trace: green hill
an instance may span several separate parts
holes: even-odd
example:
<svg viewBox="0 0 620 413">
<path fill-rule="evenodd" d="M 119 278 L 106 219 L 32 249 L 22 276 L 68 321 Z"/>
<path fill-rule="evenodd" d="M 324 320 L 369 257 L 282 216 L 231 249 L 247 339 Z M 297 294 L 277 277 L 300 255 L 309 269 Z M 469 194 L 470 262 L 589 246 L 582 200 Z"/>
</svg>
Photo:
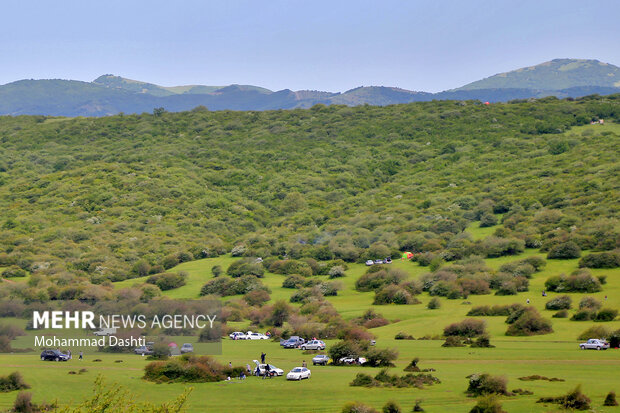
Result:
<svg viewBox="0 0 620 413">
<path fill-rule="evenodd" d="M 455 90 L 473 90 L 477 89 L 512 88 L 549 90 L 558 90 L 584 86 L 620 87 L 620 68 L 611 64 L 601 62 L 597 60 L 575 59 L 554 59 L 554 60 L 537 65 L 498 74 L 466 85 Z"/>
</svg>

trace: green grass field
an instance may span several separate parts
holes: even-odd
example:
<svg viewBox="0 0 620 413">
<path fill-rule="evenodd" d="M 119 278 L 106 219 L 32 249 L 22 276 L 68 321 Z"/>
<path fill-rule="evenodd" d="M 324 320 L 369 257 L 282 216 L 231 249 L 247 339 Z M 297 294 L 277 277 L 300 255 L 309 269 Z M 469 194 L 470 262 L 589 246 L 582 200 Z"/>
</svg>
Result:
<svg viewBox="0 0 620 413">
<path fill-rule="evenodd" d="M 351 265 L 343 282 L 345 287 L 338 296 L 328 298 L 346 318 L 353 318 L 371 307 L 391 321 L 389 325 L 371 330 L 377 337 L 377 346 L 395 348 L 400 352 L 397 364 L 390 372 L 404 374 L 402 370 L 413 357 L 420 357 L 420 368 L 435 368 L 441 383 L 425 389 L 363 388 L 348 386 L 356 373 L 362 371 L 375 375 L 380 370 L 358 367 L 311 367 L 312 379 L 301 382 L 287 382 L 283 377 L 265 381 L 252 377 L 245 380 L 206 384 L 191 384 L 194 389 L 189 399 L 189 412 L 216 412 L 249 408 L 258 412 L 338 412 L 346 402 L 357 400 L 379 409 L 389 400 L 394 400 L 409 412 L 416 400 L 423 400 L 422 405 L 429 412 L 467 412 L 476 402 L 464 394 L 468 374 L 485 372 L 507 376 L 509 390 L 521 388 L 533 391 L 533 396 L 501 397 L 503 408 L 509 412 L 546 412 L 555 410 L 555 406 L 535 403 L 539 397 L 561 395 L 581 383 L 596 411 L 611 412 L 615 408 L 603 408 L 602 403 L 608 391 L 620 392 L 620 350 L 596 351 L 579 351 L 577 336 L 595 323 L 550 318 L 553 312 L 544 309 L 544 304 L 556 294 L 540 295 L 548 276 L 575 271 L 578 260 L 548 260 L 546 268 L 530 280 L 530 291 L 513 296 L 470 296 L 466 301 L 441 299 L 441 308 L 436 310 L 425 309 L 430 297 L 425 293 L 420 296 L 422 304 L 401 306 L 372 306 L 373 293 L 359 293 L 353 287 L 355 280 L 365 272 L 365 265 Z M 125 385 L 137 398 L 154 402 L 172 399 L 183 391 L 183 384 L 154 384 L 141 379 L 146 360 L 140 356 L 87 353 L 84 361 L 74 359 L 66 363 L 40 362 L 37 352 L 0 355 L 0 375 L 19 370 L 31 386 L 36 401 L 57 399 L 61 403 L 78 402 L 90 394 L 94 378 L 100 373 L 109 381 Z M 441 348 L 442 340 L 394 340 L 395 333 L 402 331 L 417 337 L 440 335 L 447 324 L 463 319 L 473 305 L 525 303 L 528 298 L 544 317 L 552 320 L 554 333 L 542 336 L 524 337 L 506 337 L 505 317 L 485 317 L 494 349 Z M 295 350 L 283 350 L 277 343 L 269 341 L 232 341 L 224 338 L 222 355 L 215 356 L 224 364 L 245 365 L 266 351 L 269 362 L 287 371 L 312 357 Z M 167 297 L 193 299 L 199 297 L 200 287 L 211 278 L 211 267 L 217 264 L 225 268 L 235 259 L 226 256 L 184 263 L 173 269 L 187 271 L 189 275 L 187 285 L 165 293 Z M 591 271 L 596 275 L 607 275 L 608 281 L 601 293 L 589 294 L 604 302 L 605 307 L 620 308 L 620 269 Z M 281 288 L 283 275 L 266 273 L 263 282 L 270 287 L 272 300 L 289 298 L 293 290 Z M 406 270 L 413 279 L 429 270 L 412 262 L 396 260 L 392 265 Z M 533 255 L 544 255 L 534 250 L 527 250 L 521 256 L 486 260 L 490 268 L 497 268 L 503 263 Z M 518 377 L 534 375 L 563 378 L 565 382 L 519 381 Z M 0 408 L 7 408 L 12 405 L 16 392 L 0 394 Z M 13 344 L 13 348 L 32 347 L 32 337 L 19 337 Z M 469 228 L 476 239 L 489 235 L 494 229 Z M 143 282 L 140 278 L 116 283 L 117 289 Z M 186 337 L 182 342 L 193 342 L 199 354 L 204 345 L 196 342 L 196 337 Z M 598 324 L 614 330 L 620 328 L 620 321 Z M 88 370 L 84 375 L 71 375 L 67 372 L 84 367 Z M 574 306 L 584 294 L 572 294 Z"/>
</svg>

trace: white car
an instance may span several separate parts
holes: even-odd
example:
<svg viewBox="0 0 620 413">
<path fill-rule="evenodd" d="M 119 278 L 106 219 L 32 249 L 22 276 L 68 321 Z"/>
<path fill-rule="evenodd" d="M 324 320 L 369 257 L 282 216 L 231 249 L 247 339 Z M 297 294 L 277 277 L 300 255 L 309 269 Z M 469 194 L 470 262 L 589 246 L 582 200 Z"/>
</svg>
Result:
<svg viewBox="0 0 620 413">
<path fill-rule="evenodd" d="M 324 342 L 320 340 L 311 340 L 301 345 L 300 348 L 303 350 L 325 350 L 325 346 L 326 347 Z"/>
<path fill-rule="evenodd" d="M 232 340 L 246 340 L 247 338 L 246 334 L 242 332 L 232 332 L 234 333 L 230 333 L 229 336 Z"/>
<path fill-rule="evenodd" d="M 263 334 L 254 332 L 248 331 L 245 336 L 247 340 L 265 340 L 269 339 L 269 337 Z"/>
<path fill-rule="evenodd" d="M 311 375 L 311 371 L 308 368 L 304 367 L 295 367 L 286 376 L 287 380 L 296 380 L 309 379 Z"/>
<path fill-rule="evenodd" d="M 104 336 L 115 335 L 117 331 L 117 329 L 115 328 L 103 328 L 99 330 L 94 332 L 93 334 L 99 336 Z"/>
<path fill-rule="evenodd" d="M 357 364 L 361 365 L 367 362 L 366 358 L 363 357 L 349 356 L 348 357 L 344 357 L 338 360 L 341 364 L 345 364 L 350 365 Z"/>
<path fill-rule="evenodd" d="M 370 266 L 374 265 L 374 261 L 372 260 L 367 260 L 365 263 L 366 266 Z"/>
<path fill-rule="evenodd" d="M 588 349 L 605 350 L 609 348 L 610 347 L 609 343 L 603 340 L 599 339 L 590 339 L 585 343 L 580 344 L 580 348 L 583 350 Z"/>
<path fill-rule="evenodd" d="M 274 374 L 277 376 L 282 376 L 284 372 L 283 370 L 274 366 L 270 364 L 261 364 L 258 360 L 253 360 L 253 361 L 256 365 L 256 367 L 252 373 L 256 376 L 262 376 L 265 374 L 266 370 L 266 366 L 268 365 L 270 373 Z"/>
</svg>

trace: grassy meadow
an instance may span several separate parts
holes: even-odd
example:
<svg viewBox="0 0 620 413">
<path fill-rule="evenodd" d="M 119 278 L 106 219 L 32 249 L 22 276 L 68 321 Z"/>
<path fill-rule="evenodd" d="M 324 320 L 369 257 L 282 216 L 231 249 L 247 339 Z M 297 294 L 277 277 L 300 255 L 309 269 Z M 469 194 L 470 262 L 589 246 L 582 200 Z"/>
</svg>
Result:
<svg viewBox="0 0 620 413">
<path fill-rule="evenodd" d="M 357 317 L 370 307 L 391 321 L 388 325 L 370 330 L 377 336 L 377 346 L 398 349 L 399 356 L 392 373 L 400 372 L 415 357 L 420 357 L 420 368 L 434 368 L 441 383 L 424 389 L 364 388 L 348 386 L 357 372 L 375 374 L 380 370 L 360 367 L 311 366 L 312 379 L 301 382 L 287 382 L 283 377 L 265 381 L 250 376 L 245 382 L 235 379 L 229 382 L 191 384 L 194 389 L 189 399 L 189 412 L 220 411 L 251 407 L 256 412 L 308 411 L 321 412 L 336 412 L 348 401 L 356 400 L 379 408 L 392 399 L 408 410 L 419 399 L 427 412 L 468 411 L 476 402 L 464 394 L 469 374 L 485 372 L 505 376 L 508 380 L 508 389 L 524 388 L 533 392 L 530 396 L 501 397 L 503 406 L 508 412 L 545 412 L 554 410 L 554 406 L 535 403 L 539 397 L 563 394 L 580 383 L 598 411 L 614 411 L 600 406 L 605 396 L 611 390 L 620 391 L 620 352 L 614 349 L 599 352 L 579 350 L 577 335 L 595 323 L 614 329 L 620 328 L 620 321 L 604 323 L 582 322 L 551 318 L 552 311 L 545 310 L 544 304 L 557 294 L 540 295 L 548 276 L 574 271 L 578 260 L 547 260 L 547 266 L 530 280 L 530 291 L 513 296 L 473 295 L 466 300 L 441 298 L 441 308 L 432 311 L 425 307 L 430 298 L 426 292 L 420 296 L 422 303 L 415 305 L 372 305 L 373 294 L 354 291 L 354 282 L 367 268 L 361 264 L 352 264 L 342 280 L 345 286 L 338 296 L 328 298 L 346 318 Z M 62 403 L 78 402 L 88 395 L 97 374 L 102 374 L 107 381 L 125 385 L 137 398 L 152 401 L 165 401 L 181 393 L 185 384 L 155 384 L 142 380 L 145 357 L 87 352 L 84 361 L 74 359 L 66 363 L 40 362 L 36 353 L 0 354 L 0 375 L 19 370 L 32 387 L 36 400 L 57 400 Z M 443 340 L 394 340 L 395 334 L 401 331 L 419 337 L 441 335 L 445 325 L 463 319 L 472 306 L 527 302 L 527 298 L 545 317 L 552 320 L 554 332 L 548 335 L 527 337 L 506 337 L 505 317 L 481 317 L 486 321 L 494 348 L 442 348 Z M 225 364 L 246 365 L 265 351 L 269 362 L 287 371 L 312 357 L 297 350 L 285 350 L 273 341 L 234 341 L 224 338 L 222 354 L 215 357 Z M 202 285 L 211 278 L 211 267 L 218 264 L 225 268 L 236 259 L 225 256 L 183 263 L 174 269 L 189 273 L 186 286 L 163 293 L 171 298 L 196 299 Z M 591 294 L 570 294 L 575 303 L 584 295 L 594 296 L 612 308 L 620 308 L 620 269 L 592 271 L 596 274 L 606 274 L 609 279 L 602 292 Z M 266 273 L 263 281 L 272 291 L 272 301 L 290 297 L 292 290 L 281 287 L 283 275 Z M 429 270 L 409 261 L 395 260 L 391 265 L 406 270 L 412 280 Z M 527 250 L 523 255 L 485 260 L 492 269 L 504 263 L 532 255 L 544 255 L 535 250 Z M 519 381 L 518 377 L 534 375 L 561 378 L 565 382 Z M 14 393 L 0 394 L 0 406 L 9 408 L 14 398 Z M 187 337 L 176 342 L 192 342 L 198 354 L 207 345 L 196 342 L 197 337 Z M 28 347 L 32 337 L 18 337 L 13 347 Z M 134 279 L 115 283 L 116 288 L 128 287 L 144 280 Z M 71 376 L 68 371 L 86 368 L 87 373 Z M 245 323 L 230 323 L 241 330 L 250 327 Z M 473 237 L 482 231 L 471 226 Z M 327 340 L 328 346 L 336 341 Z"/>
</svg>

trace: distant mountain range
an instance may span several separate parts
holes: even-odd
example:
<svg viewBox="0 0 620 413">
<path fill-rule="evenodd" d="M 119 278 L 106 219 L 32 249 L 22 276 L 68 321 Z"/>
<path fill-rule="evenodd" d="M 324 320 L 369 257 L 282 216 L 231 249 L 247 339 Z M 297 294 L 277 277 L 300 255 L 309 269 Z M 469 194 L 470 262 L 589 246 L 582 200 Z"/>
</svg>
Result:
<svg viewBox="0 0 620 413">
<path fill-rule="evenodd" d="M 601 94 L 620 93 L 620 68 L 597 60 L 569 59 L 556 59 L 537 65 L 495 75 L 466 85 L 460 88 L 434 93 L 413 91 L 392 87 L 376 86 L 360 87 L 340 93 L 304 90 L 294 91 L 287 89 L 276 91 L 250 85 L 207 86 L 197 85 L 166 87 L 111 75 L 103 75 L 91 82 L 68 80 L 21 80 L 0 86 L 0 115 L 97 116 L 104 116 L 120 113 L 135 113 L 152 112 L 154 108 L 162 107 L 169 111 L 189 110 L 202 105 L 211 110 L 258 110 L 307 108 L 319 103 L 326 104 L 359 105 L 363 104 L 384 105 L 435 100 L 477 100 L 495 102 L 517 99 L 537 98 L 553 95 L 559 98 Z"/>
</svg>

